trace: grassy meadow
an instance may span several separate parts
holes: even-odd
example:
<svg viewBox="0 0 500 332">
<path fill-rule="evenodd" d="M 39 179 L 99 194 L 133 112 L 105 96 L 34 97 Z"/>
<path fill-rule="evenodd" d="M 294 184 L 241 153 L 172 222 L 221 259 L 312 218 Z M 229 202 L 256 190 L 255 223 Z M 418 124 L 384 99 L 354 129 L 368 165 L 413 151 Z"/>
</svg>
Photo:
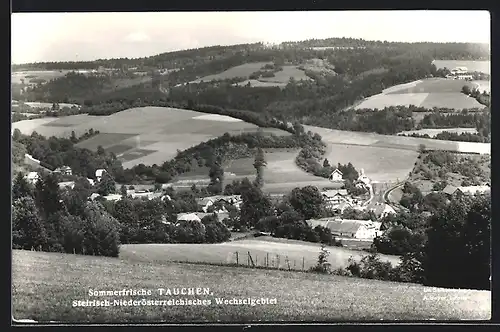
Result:
<svg viewBox="0 0 500 332">
<path fill-rule="evenodd" d="M 479 103 L 476 99 L 467 96 L 461 92 L 462 87 L 465 85 L 482 89 L 487 89 L 486 83 L 482 81 L 474 82 L 469 82 L 462 80 L 456 80 L 440 78 L 430 78 L 398 85 L 385 89 L 382 93 L 368 97 L 353 108 L 358 109 L 369 108 L 376 109 L 381 109 L 385 107 L 402 105 L 406 106 L 413 105 L 428 108 L 438 107 L 439 108 L 452 108 L 456 109 L 471 108 L 484 108 L 485 106 Z"/>
<path fill-rule="evenodd" d="M 69 137 L 74 130 L 77 135 L 81 135 L 89 129 L 99 130 L 99 134 L 78 144 L 79 147 L 90 149 L 95 151 L 99 145 L 108 150 L 115 152 L 121 158 L 125 168 L 129 168 L 141 163 L 146 165 L 159 164 L 174 157 L 178 150 L 183 150 L 200 143 L 219 136 L 226 132 L 233 134 L 238 134 L 246 132 L 256 132 L 258 127 L 244 121 L 226 116 L 170 108 L 156 107 L 144 107 L 126 110 L 107 116 L 76 115 L 58 118 L 48 118 L 18 121 L 12 124 L 13 128 L 19 128 L 23 134 L 30 134 L 35 131 L 44 136 L 58 136 Z M 291 135 L 287 132 L 273 128 L 263 128 L 263 132 L 278 135 Z"/>
<path fill-rule="evenodd" d="M 376 320 L 454 320 L 489 319 L 491 314 L 491 295 L 489 291 L 451 290 L 434 288 L 411 284 L 404 284 L 363 279 L 295 272 L 192 264 L 145 262 L 132 262 L 123 258 L 110 258 L 13 250 L 12 277 L 13 318 L 18 319 L 30 319 L 40 322 L 95 323 L 160 322 L 170 323 L 187 322 L 266 322 Z M 183 306 L 143 306 L 73 307 L 72 302 L 78 300 L 129 300 L 131 297 L 89 297 L 89 289 L 99 290 L 146 289 L 152 291 L 152 295 L 133 297 L 136 300 L 162 300 L 181 299 L 186 297 L 159 295 L 158 288 L 171 288 L 176 287 L 201 287 L 210 288 L 210 295 L 189 296 L 190 299 L 211 300 L 209 305 Z M 258 305 L 225 305 L 214 302 L 219 296 L 226 299 L 239 298 L 265 298 L 276 299 L 276 304 Z"/>
</svg>

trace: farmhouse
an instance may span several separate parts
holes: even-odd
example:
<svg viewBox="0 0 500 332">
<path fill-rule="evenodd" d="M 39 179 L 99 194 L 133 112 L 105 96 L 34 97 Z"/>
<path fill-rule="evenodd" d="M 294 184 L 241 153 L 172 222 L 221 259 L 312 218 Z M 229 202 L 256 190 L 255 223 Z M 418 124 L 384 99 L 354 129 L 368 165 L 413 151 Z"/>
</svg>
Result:
<svg viewBox="0 0 500 332">
<path fill-rule="evenodd" d="M 36 172 L 30 172 L 23 178 L 25 178 L 27 182 L 34 185 L 39 179 L 39 174 Z"/>
<path fill-rule="evenodd" d="M 321 219 L 313 220 L 306 220 L 307 224 L 313 228 L 319 225 L 327 228 L 331 230 L 332 235 L 345 238 L 366 239 L 373 240 L 377 236 L 378 236 L 382 233 L 380 229 L 381 223 L 375 223 L 371 221 L 361 220 L 338 219 L 326 218 Z"/>
<path fill-rule="evenodd" d="M 100 195 L 96 193 L 92 193 L 89 197 L 90 200 L 92 201 L 96 199 L 96 198 L 100 196 Z"/>
<path fill-rule="evenodd" d="M 111 195 L 103 196 L 107 201 L 117 201 L 122 199 L 122 195 L 120 194 L 109 194 Z"/>
<path fill-rule="evenodd" d="M 201 222 L 201 218 L 195 213 L 182 213 L 177 215 L 177 221 L 196 221 Z"/>
<path fill-rule="evenodd" d="M 441 191 L 449 197 L 467 195 L 473 195 L 478 194 L 483 195 L 490 192 L 492 190 L 491 189 L 489 185 L 476 186 L 465 186 L 457 187 L 450 185 L 448 185 Z"/>
<path fill-rule="evenodd" d="M 156 198 L 160 198 L 162 197 L 162 193 L 160 192 L 134 192 L 129 195 L 133 198 L 146 198 L 149 200 L 155 199 Z"/>
<path fill-rule="evenodd" d="M 95 181 L 93 179 L 87 178 L 87 180 L 91 186 L 94 186 L 95 185 Z"/>
<path fill-rule="evenodd" d="M 72 171 L 71 167 L 67 166 L 61 166 L 63 167 L 56 168 L 54 171 L 54 173 L 59 173 L 63 175 L 72 175 Z"/>
<path fill-rule="evenodd" d="M 366 210 L 373 212 L 378 219 L 380 219 L 392 214 L 396 214 L 396 211 L 390 205 L 383 203 L 372 203 L 366 207 Z"/>
<path fill-rule="evenodd" d="M 201 198 L 197 199 L 197 203 L 199 208 L 200 208 L 205 212 L 207 212 L 208 208 L 213 205 L 217 203 L 221 203 L 223 205 L 228 204 L 234 206 L 239 209 L 241 205 L 242 201 L 240 195 L 235 195 L 225 196 L 220 195 L 216 196 L 213 196 Z"/>
<path fill-rule="evenodd" d="M 346 189 L 341 189 L 337 190 L 333 189 L 332 190 L 328 190 L 321 193 L 325 202 L 326 202 L 327 206 L 331 208 L 335 208 L 339 206 L 341 203 L 349 201 L 349 197 Z"/>
<path fill-rule="evenodd" d="M 73 181 L 67 181 L 63 182 L 59 182 L 58 184 L 60 189 L 66 188 L 70 188 L 73 189 L 75 185 L 75 182 Z"/>
<path fill-rule="evenodd" d="M 343 182 L 343 173 L 338 169 L 336 169 L 330 174 L 329 179 L 332 182 Z"/>
<path fill-rule="evenodd" d="M 371 179 L 366 176 L 364 172 L 364 169 L 361 169 L 358 178 L 355 183 L 355 186 L 359 188 L 360 187 L 362 187 L 368 190 L 371 190 Z"/>
<path fill-rule="evenodd" d="M 102 178 L 103 174 L 107 172 L 106 171 L 105 169 L 97 169 L 95 172 L 96 179 L 99 183 Z"/>
</svg>

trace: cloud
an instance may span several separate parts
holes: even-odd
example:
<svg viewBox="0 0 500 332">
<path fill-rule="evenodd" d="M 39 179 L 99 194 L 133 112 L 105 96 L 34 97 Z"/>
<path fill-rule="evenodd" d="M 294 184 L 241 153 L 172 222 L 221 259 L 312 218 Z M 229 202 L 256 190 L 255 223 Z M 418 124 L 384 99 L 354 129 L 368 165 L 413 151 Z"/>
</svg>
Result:
<svg viewBox="0 0 500 332">
<path fill-rule="evenodd" d="M 128 34 L 124 39 L 124 41 L 129 42 L 137 43 L 138 42 L 146 42 L 151 40 L 150 36 L 143 32 L 135 32 Z"/>
</svg>

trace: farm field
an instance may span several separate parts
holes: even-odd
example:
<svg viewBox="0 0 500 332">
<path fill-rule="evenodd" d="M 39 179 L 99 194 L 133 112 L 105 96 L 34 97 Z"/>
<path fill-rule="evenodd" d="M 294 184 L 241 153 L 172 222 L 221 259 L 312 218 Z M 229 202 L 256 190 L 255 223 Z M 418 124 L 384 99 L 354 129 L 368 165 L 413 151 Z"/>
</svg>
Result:
<svg viewBox="0 0 500 332">
<path fill-rule="evenodd" d="M 430 137 L 434 137 L 438 134 L 445 131 L 447 132 L 458 133 L 458 134 L 465 133 L 477 133 L 477 132 L 476 128 L 445 128 L 441 129 L 427 128 L 428 129 L 413 130 L 409 131 L 405 131 L 398 133 L 398 135 L 402 134 L 406 135 L 417 134 L 422 135 L 426 134 L 430 136 Z"/>
<path fill-rule="evenodd" d="M 270 62 L 254 62 L 236 66 L 231 68 L 218 74 L 210 75 L 203 77 L 189 83 L 200 83 L 201 81 L 208 82 L 213 80 L 217 80 L 230 79 L 238 77 L 248 77 L 253 73 L 261 69 L 264 65 L 272 63 Z"/>
<path fill-rule="evenodd" d="M 259 81 L 265 82 L 288 83 L 292 77 L 297 81 L 304 80 L 312 80 L 305 73 L 304 71 L 297 68 L 297 66 L 285 65 L 282 71 L 275 72 L 275 77 L 263 77 L 259 78 Z"/>
<path fill-rule="evenodd" d="M 110 323 L 143 322 L 206 322 L 297 321 L 388 320 L 467 319 L 491 319 L 491 291 L 452 290 L 364 279 L 283 271 L 173 263 L 137 262 L 122 259 L 13 250 L 12 269 L 12 314 L 15 319 L 30 319 L 38 321 Z M 210 288 L 210 295 L 198 296 L 200 300 L 211 300 L 211 304 L 206 306 L 169 306 L 167 311 L 164 306 L 116 306 L 111 309 L 99 307 L 72 307 L 72 300 L 91 300 L 96 298 L 88 296 L 88 290 L 151 289 L 154 295 L 146 296 L 147 300 L 168 300 L 173 298 L 158 295 L 158 289 L 162 288 L 183 287 L 201 287 Z M 276 298 L 276 304 L 251 306 L 219 305 L 214 302 L 216 297 L 231 298 Z M 122 297 L 101 298 L 110 300 L 131 299 Z M 142 296 L 133 299 L 141 300 Z"/>
<path fill-rule="evenodd" d="M 284 88 L 287 84 L 288 83 L 276 82 L 266 82 L 258 80 L 253 79 L 251 80 L 246 80 L 242 82 L 232 84 L 234 85 L 232 86 L 245 86 L 249 83 L 251 87 L 277 87 Z"/>
<path fill-rule="evenodd" d="M 310 130 L 321 135 L 325 143 L 365 146 L 370 146 L 390 148 L 402 150 L 406 150 L 417 151 L 420 144 L 424 144 L 429 149 L 447 150 L 463 152 L 487 154 L 491 154 L 491 143 L 460 142 L 420 138 L 406 137 L 391 135 L 384 135 L 373 133 L 344 131 L 325 128 L 312 126 L 304 126 L 306 131 Z"/>
<path fill-rule="evenodd" d="M 264 184 L 263 191 L 267 193 L 287 193 L 297 187 L 301 187 L 309 185 L 314 185 L 320 188 L 333 185 L 329 180 L 307 173 L 298 167 L 295 163 L 295 159 L 299 151 L 298 149 L 265 149 L 265 157 L 268 165 L 264 171 Z M 255 179 L 255 168 L 253 167 L 254 159 L 253 157 L 230 160 L 224 165 L 225 177 L 226 184 L 238 179 L 241 180 L 246 177 L 252 181 Z M 190 172 L 180 175 L 173 184 L 175 186 L 183 184 L 189 187 L 191 182 L 196 182 L 200 183 L 209 181 L 207 168 L 199 168 Z"/>
<path fill-rule="evenodd" d="M 37 79 L 44 79 L 47 81 L 66 75 L 70 70 L 63 70 L 61 71 L 26 71 L 12 72 L 11 77 L 12 83 L 21 83 L 21 79 L 25 79 L 25 84 L 29 83 L 30 79 L 36 78 Z"/>
<path fill-rule="evenodd" d="M 394 182 L 406 178 L 411 170 L 413 169 L 414 163 L 418 156 L 419 152 L 405 149 L 400 149 L 372 146 L 351 145 L 341 144 L 329 144 L 328 151 L 325 156 L 332 165 L 352 163 L 356 169 L 363 169 L 365 173 L 372 181 L 381 182 Z"/>
<path fill-rule="evenodd" d="M 437 69 L 444 68 L 453 69 L 457 67 L 467 67 L 468 70 L 482 72 L 487 74 L 491 74 L 491 61 L 473 61 L 451 60 L 434 60 L 433 63 Z"/>
<path fill-rule="evenodd" d="M 386 89 L 380 94 L 370 96 L 354 107 L 355 109 L 372 108 L 376 108 L 381 109 L 385 107 L 402 105 L 406 106 L 413 105 L 428 108 L 438 107 L 459 109 L 468 108 L 477 108 L 481 109 L 485 107 L 475 99 L 467 96 L 460 91 L 465 84 L 471 87 L 486 87 L 485 81 L 469 82 L 462 80 L 456 80 L 440 78 L 431 78 L 416 81 L 394 86 Z"/>
<path fill-rule="evenodd" d="M 99 116 L 77 115 L 58 118 L 47 118 L 32 120 L 25 120 L 13 123 L 13 128 L 19 128 L 23 134 L 30 134 L 35 131 L 44 136 L 60 136 L 69 137 L 74 130 L 78 137 L 91 128 L 99 130 L 99 134 L 85 141 L 79 143 L 78 146 L 95 151 L 99 145 L 108 150 L 115 152 L 122 159 L 124 168 L 129 168 L 141 163 L 147 165 L 160 164 L 174 157 L 178 150 L 183 150 L 207 140 L 220 136 L 224 133 L 237 134 L 245 132 L 256 132 L 257 126 L 231 117 L 179 109 L 156 107 L 145 107 L 126 110 L 107 116 Z M 263 133 L 272 133 L 278 135 L 289 135 L 289 133 L 275 128 L 263 128 Z"/>
<path fill-rule="evenodd" d="M 154 262 L 158 263 L 175 262 L 207 263 L 218 264 L 236 264 L 236 257 L 235 252 L 239 252 L 239 264 L 248 265 L 247 257 L 249 251 L 256 266 L 265 266 L 264 258 L 268 255 L 270 267 L 274 261 L 273 267 L 288 268 L 287 256 L 291 269 L 302 270 L 302 259 L 306 270 L 316 265 L 320 244 L 301 241 L 284 239 L 263 236 L 256 238 L 213 244 L 138 244 L 122 245 L 120 255 L 121 259 L 132 262 Z M 355 250 L 351 250 L 340 247 L 327 247 L 330 252 L 329 261 L 334 269 L 347 266 L 350 257 L 358 261 L 368 253 Z M 399 264 L 399 256 L 381 255 L 382 260 L 390 262 L 394 267 Z"/>
</svg>

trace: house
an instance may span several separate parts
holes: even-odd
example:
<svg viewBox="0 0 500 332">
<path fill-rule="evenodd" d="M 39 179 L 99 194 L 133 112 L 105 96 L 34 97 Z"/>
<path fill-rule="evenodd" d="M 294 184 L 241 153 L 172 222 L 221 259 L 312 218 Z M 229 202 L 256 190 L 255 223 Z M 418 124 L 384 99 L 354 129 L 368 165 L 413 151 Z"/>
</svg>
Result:
<svg viewBox="0 0 500 332">
<path fill-rule="evenodd" d="M 98 197 L 100 196 L 100 195 L 96 193 L 92 193 L 89 198 L 92 202 L 93 201 Z"/>
<path fill-rule="evenodd" d="M 91 186 L 94 186 L 95 185 L 95 181 L 93 179 L 87 178 L 87 180 Z"/>
<path fill-rule="evenodd" d="M 379 219 L 380 219 L 392 214 L 396 214 L 396 212 L 393 207 L 385 203 L 371 203 L 373 204 L 369 204 L 366 208 L 367 211 L 369 211 L 373 212 L 375 216 Z"/>
<path fill-rule="evenodd" d="M 72 175 L 72 171 L 71 167 L 67 166 L 61 166 L 63 167 L 56 168 L 54 171 L 54 173 L 59 173 L 63 175 Z"/>
<path fill-rule="evenodd" d="M 332 182 L 343 182 L 343 173 L 338 169 L 336 169 L 330 174 L 329 179 Z"/>
<path fill-rule="evenodd" d="M 322 194 L 324 200 L 329 207 L 337 206 L 343 202 L 344 202 L 348 201 L 348 194 L 346 189 L 332 189 L 320 193 Z"/>
<path fill-rule="evenodd" d="M 66 188 L 70 188 L 73 189 L 75 185 L 75 182 L 73 181 L 67 181 L 63 182 L 59 182 L 58 184 L 60 189 Z"/>
<path fill-rule="evenodd" d="M 446 194 L 448 196 L 453 196 L 456 192 L 458 188 L 454 186 L 450 185 L 446 185 L 446 186 L 442 191 L 442 193 Z"/>
<path fill-rule="evenodd" d="M 351 202 L 349 201 L 345 201 L 335 206 L 332 207 L 332 208 L 334 212 L 342 214 L 347 209 L 355 207 L 353 206 L 355 205 Z"/>
<path fill-rule="evenodd" d="M 117 201 L 122 199 L 122 195 L 120 194 L 111 194 L 103 197 L 108 201 Z"/>
<path fill-rule="evenodd" d="M 363 220 L 335 219 L 328 218 L 322 218 L 324 219 L 308 220 L 306 222 L 309 226 L 313 228 L 319 225 L 327 228 L 331 230 L 332 235 L 345 238 L 350 238 L 372 240 L 377 236 L 381 235 L 380 223 L 375 223 L 371 221 Z"/>
<path fill-rule="evenodd" d="M 200 208 L 205 212 L 207 212 L 209 207 L 215 204 L 216 203 L 222 203 L 222 205 L 228 204 L 233 206 L 239 209 L 241 205 L 242 201 L 241 196 L 239 195 L 230 195 L 226 196 L 220 195 L 216 195 L 218 196 L 211 196 L 197 199 L 197 203 L 199 207 Z"/>
<path fill-rule="evenodd" d="M 150 200 L 157 198 L 161 198 L 162 197 L 162 193 L 160 192 L 149 192 L 145 191 L 147 192 L 135 192 L 130 194 L 131 197 L 134 198 L 144 198 L 144 197 Z"/>
<path fill-rule="evenodd" d="M 39 174 L 36 172 L 30 172 L 23 178 L 25 178 L 27 182 L 33 184 L 33 185 L 36 184 L 39 179 Z"/>
<path fill-rule="evenodd" d="M 201 222 L 201 218 L 195 213 L 181 213 L 177 215 L 177 221 L 196 221 Z"/>
<path fill-rule="evenodd" d="M 482 185 L 484 186 L 462 186 L 457 188 L 457 190 L 459 194 L 468 195 L 473 195 L 477 194 L 482 195 L 489 193 L 491 191 L 491 187 L 486 185 Z"/>
<path fill-rule="evenodd" d="M 356 187 L 363 187 L 368 190 L 371 190 L 372 186 L 372 182 L 371 179 L 366 176 L 364 172 L 364 169 L 361 169 L 358 178 L 354 183 Z"/>
<path fill-rule="evenodd" d="M 97 169 L 95 172 L 95 174 L 97 182 L 101 182 L 100 181 L 102 178 L 104 173 L 106 173 L 106 170 L 104 169 Z"/>
</svg>

